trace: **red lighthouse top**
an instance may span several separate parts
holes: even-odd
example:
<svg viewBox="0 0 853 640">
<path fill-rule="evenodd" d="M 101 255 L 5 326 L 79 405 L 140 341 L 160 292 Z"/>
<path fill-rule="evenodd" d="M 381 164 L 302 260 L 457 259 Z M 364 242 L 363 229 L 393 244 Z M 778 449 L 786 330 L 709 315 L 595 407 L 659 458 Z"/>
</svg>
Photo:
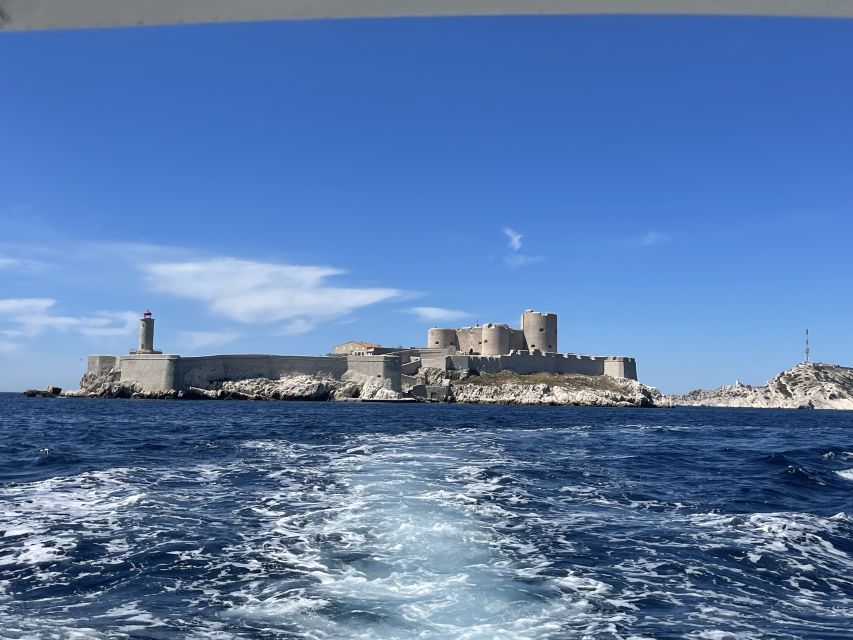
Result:
<svg viewBox="0 0 853 640">
<path fill-rule="evenodd" d="M 151 318 L 152 316 L 152 314 L 150 310 L 146 310 L 143 315 L 144 318 Z"/>
</svg>

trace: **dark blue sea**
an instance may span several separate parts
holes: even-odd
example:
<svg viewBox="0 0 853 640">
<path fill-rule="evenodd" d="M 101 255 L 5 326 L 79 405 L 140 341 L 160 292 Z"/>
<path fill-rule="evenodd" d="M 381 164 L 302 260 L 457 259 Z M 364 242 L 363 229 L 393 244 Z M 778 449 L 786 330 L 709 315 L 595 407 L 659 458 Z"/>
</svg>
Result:
<svg viewBox="0 0 853 640">
<path fill-rule="evenodd" d="M 684 409 L 629 410 L 431 405 L 27 399 L 4 394 L 0 399 L 0 637 L 7 639 L 417 639 L 440 640 L 606 638 L 853 638 L 853 412 Z"/>
</svg>

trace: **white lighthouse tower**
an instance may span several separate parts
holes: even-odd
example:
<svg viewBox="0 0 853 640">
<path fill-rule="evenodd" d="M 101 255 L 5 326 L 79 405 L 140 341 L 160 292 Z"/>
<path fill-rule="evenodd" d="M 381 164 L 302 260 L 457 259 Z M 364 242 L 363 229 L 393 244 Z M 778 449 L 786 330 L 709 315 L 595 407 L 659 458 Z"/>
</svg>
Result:
<svg viewBox="0 0 853 640">
<path fill-rule="evenodd" d="M 148 354 L 160 354 L 163 352 L 154 349 L 154 319 L 150 310 L 146 310 L 143 316 L 140 320 L 139 347 L 135 350 L 131 350 L 129 354 L 135 354 L 139 355 Z"/>
</svg>

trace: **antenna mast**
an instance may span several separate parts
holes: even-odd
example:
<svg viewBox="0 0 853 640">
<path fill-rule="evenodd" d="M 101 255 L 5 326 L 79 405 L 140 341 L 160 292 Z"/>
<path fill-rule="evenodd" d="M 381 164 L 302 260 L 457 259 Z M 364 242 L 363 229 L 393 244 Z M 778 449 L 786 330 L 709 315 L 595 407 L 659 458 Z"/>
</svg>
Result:
<svg viewBox="0 0 853 640">
<path fill-rule="evenodd" d="M 810 354 L 809 335 L 809 331 L 810 330 L 806 329 L 805 334 L 804 360 L 805 365 L 810 363 Z"/>
</svg>

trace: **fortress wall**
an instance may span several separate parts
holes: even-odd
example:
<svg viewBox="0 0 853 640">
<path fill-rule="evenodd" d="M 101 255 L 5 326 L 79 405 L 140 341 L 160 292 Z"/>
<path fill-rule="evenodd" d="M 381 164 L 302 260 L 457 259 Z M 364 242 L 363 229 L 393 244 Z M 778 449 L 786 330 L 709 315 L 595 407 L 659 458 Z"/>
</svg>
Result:
<svg viewBox="0 0 853 640">
<path fill-rule="evenodd" d="M 509 346 L 510 350 L 520 351 L 527 350 L 527 345 L 523 330 L 519 329 L 509 328 Z"/>
<path fill-rule="evenodd" d="M 557 372 L 563 374 L 576 374 L 594 376 L 605 375 L 605 358 L 582 355 L 567 354 L 558 356 L 558 367 Z"/>
<path fill-rule="evenodd" d="M 121 382 L 132 381 L 138 382 L 144 391 L 165 391 L 176 388 L 178 368 L 178 364 L 181 358 L 175 355 L 161 355 L 131 355 L 118 357 L 118 365 L 121 371 Z"/>
<path fill-rule="evenodd" d="M 218 382 L 257 378 L 278 379 L 284 375 L 302 374 L 307 375 L 326 375 L 339 379 L 347 371 L 347 357 L 253 355 L 224 355 L 182 358 L 180 364 L 180 374 L 178 378 L 179 388 L 193 387 L 208 388 Z"/>
<path fill-rule="evenodd" d="M 391 389 L 397 391 L 401 391 L 401 364 L 399 356 L 347 356 L 346 360 L 347 368 L 346 373 L 351 373 L 367 377 L 375 378 L 380 382 L 385 380 L 389 380 Z"/>
<path fill-rule="evenodd" d="M 420 369 L 422 365 L 422 361 L 418 360 L 401 363 L 401 373 L 408 375 L 415 375 Z"/>
<path fill-rule="evenodd" d="M 636 379 L 636 364 L 633 358 L 611 357 L 599 357 L 569 354 L 537 354 L 521 353 L 520 354 L 493 356 L 465 355 L 449 355 L 438 358 L 430 358 L 422 360 L 422 366 L 450 370 L 474 370 L 481 373 L 492 374 L 507 370 L 523 375 L 543 373 L 572 374 L 594 376 L 608 375 Z"/>
<path fill-rule="evenodd" d="M 457 352 L 455 347 L 449 350 L 445 349 L 417 348 L 410 348 L 395 350 L 391 351 L 388 355 L 394 355 L 401 357 L 401 364 L 408 364 L 421 358 L 438 357 L 445 355 L 450 351 Z"/>
<path fill-rule="evenodd" d="M 420 349 L 412 350 L 412 355 L 422 359 L 426 358 L 437 357 L 441 357 L 451 352 L 456 352 L 455 347 L 453 350 L 439 349 Z"/>
<path fill-rule="evenodd" d="M 559 367 L 558 358 L 539 354 L 533 355 L 526 353 L 517 354 L 502 356 L 499 359 L 501 370 L 509 370 L 519 374 L 530 374 L 547 372 L 550 373 L 559 373 Z"/>
<path fill-rule="evenodd" d="M 459 349 L 462 353 L 468 354 L 470 352 L 477 354 L 481 352 L 482 327 L 466 327 L 457 330 Z"/>
<path fill-rule="evenodd" d="M 118 356 L 96 355 L 92 355 L 88 356 L 87 367 L 87 373 L 100 374 L 105 373 L 117 367 L 118 363 Z"/>
<path fill-rule="evenodd" d="M 627 378 L 637 380 L 636 362 L 634 358 L 610 357 L 605 360 L 604 365 L 604 370 L 606 374 L 615 377 Z"/>
</svg>

